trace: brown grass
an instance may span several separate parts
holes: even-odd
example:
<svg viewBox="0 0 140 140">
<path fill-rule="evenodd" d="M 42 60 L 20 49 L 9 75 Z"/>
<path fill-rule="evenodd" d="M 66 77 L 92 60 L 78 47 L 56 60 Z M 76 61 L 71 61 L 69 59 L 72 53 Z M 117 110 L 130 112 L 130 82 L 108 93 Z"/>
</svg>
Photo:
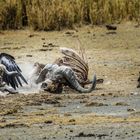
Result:
<svg viewBox="0 0 140 140">
<path fill-rule="evenodd" d="M 83 0 L 23 0 L 1 0 L 0 3 L 0 29 L 19 28 L 23 27 L 28 25 L 34 29 L 45 30 L 60 30 L 64 27 L 72 28 L 75 24 L 79 25 L 84 24 L 101 24 L 119 22 L 126 20 L 134 20 L 138 22 L 138 21 L 140 17 L 140 1 L 138 0 Z"/>
</svg>

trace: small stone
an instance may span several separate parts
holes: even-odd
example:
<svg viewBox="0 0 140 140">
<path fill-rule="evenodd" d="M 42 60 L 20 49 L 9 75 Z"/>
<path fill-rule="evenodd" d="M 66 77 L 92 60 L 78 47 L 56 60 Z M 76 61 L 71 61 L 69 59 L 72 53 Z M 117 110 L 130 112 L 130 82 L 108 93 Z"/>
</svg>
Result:
<svg viewBox="0 0 140 140">
<path fill-rule="evenodd" d="M 26 57 L 32 57 L 32 55 L 28 55 L 27 53 Z"/>
<path fill-rule="evenodd" d="M 75 122 L 75 119 L 70 119 L 69 122 Z"/>
<path fill-rule="evenodd" d="M 114 104 L 117 106 L 129 106 L 127 103 L 123 102 L 118 102 Z"/>
<path fill-rule="evenodd" d="M 132 112 L 136 111 L 136 110 L 132 108 L 128 108 L 127 110 L 128 112 Z"/>
<path fill-rule="evenodd" d="M 112 93 L 108 93 L 108 95 L 112 96 L 114 94 Z"/>
<path fill-rule="evenodd" d="M 41 139 L 47 139 L 46 136 Z"/>
<path fill-rule="evenodd" d="M 129 94 L 134 95 L 138 95 L 138 92 L 132 92 Z"/>
<path fill-rule="evenodd" d="M 73 116 L 69 113 L 64 113 L 64 116 Z"/>
<path fill-rule="evenodd" d="M 45 38 L 40 38 L 43 40 L 45 40 Z"/>
<path fill-rule="evenodd" d="M 90 102 L 88 103 L 84 106 L 90 107 L 88 106 L 93 106 L 97 107 L 102 106 L 107 106 L 107 104 L 100 103 L 96 102 Z"/>
<path fill-rule="evenodd" d="M 73 130 L 70 130 L 70 132 L 73 132 Z"/>
<path fill-rule="evenodd" d="M 50 124 L 54 122 L 52 120 L 48 120 L 43 123 Z"/>
</svg>

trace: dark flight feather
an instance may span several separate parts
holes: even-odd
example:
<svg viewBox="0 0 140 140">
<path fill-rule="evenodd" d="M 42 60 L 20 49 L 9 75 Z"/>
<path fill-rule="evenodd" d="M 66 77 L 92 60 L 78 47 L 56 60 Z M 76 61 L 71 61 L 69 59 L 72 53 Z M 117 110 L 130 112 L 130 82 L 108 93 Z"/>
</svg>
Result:
<svg viewBox="0 0 140 140">
<path fill-rule="evenodd" d="M 1 53 L 0 56 L 0 63 L 4 65 L 9 72 L 15 71 L 19 73 L 15 76 L 10 76 L 5 73 L 4 72 L 3 81 L 7 83 L 7 85 L 10 85 L 15 89 L 19 87 L 19 85 L 22 86 L 22 84 L 21 80 L 23 80 L 27 85 L 27 82 L 23 75 L 20 73 L 22 72 L 18 65 L 16 64 L 15 59 L 14 57 L 10 55 L 5 53 Z"/>
</svg>

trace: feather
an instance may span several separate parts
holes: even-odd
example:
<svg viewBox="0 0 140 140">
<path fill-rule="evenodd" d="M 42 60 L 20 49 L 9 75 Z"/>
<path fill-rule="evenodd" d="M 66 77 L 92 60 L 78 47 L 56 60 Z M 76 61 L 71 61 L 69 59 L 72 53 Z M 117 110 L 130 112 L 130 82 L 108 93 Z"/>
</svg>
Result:
<svg viewBox="0 0 140 140">
<path fill-rule="evenodd" d="M 73 66 L 78 67 L 83 70 L 84 73 L 88 75 L 88 68 L 86 67 L 82 67 L 84 66 L 80 64 L 82 63 L 78 63 L 80 62 L 76 60 L 71 57 L 64 56 L 63 58 L 65 63 L 66 62 L 69 63 L 70 66 Z"/>
<path fill-rule="evenodd" d="M 56 60 L 55 63 L 57 63 L 59 65 L 64 65 L 68 66 L 72 68 L 76 76 L 78 81 L 83 84 L 84 82 L 85 84 L 87 80 L 88 82 L 88 73 L 89 69 L 88 64 L 85 59 L 86 58 L 85 55 L 84 50 L 80 49 L 79 55 L 76 51 L 75 51 L 71 49 L 67 48 L 60 48 L 61 53 L 64 55 L 63 57 Z"/>
<path fill-rule="evenodd" d="M 16 64 L 15 59 L 14 57 L 10 55 L 5 53 L 1 53 L 0 55 L 0 59 L 1 65 L 2 63 L 5 67 L 7 71 L 12 72 L 16 72 L 19 74 L 12 76 L 13 75 L 9 75 L 5 73 L 3 76 L 3 81 L 7 83 L 7 85 L 10 85 L 15 89 L 19 87 L 19 85 L 22 86 L 22 84 L 21 80 L 23 80 L 27 85 L 27 82 L 25 78 L 24 77 L 21 72 L 22 72 L 18 65 Z"/>
<path fill-rule="evenodd" d="M 87 69 L 88 69 L 88 64 L 80 57 L 78 53 L 71 49 L 67 48 L 60 48 L 61 53 L 65 55 L 66 56 L 68 56 L 78 61 L 81 65 Z"/>
</svg>

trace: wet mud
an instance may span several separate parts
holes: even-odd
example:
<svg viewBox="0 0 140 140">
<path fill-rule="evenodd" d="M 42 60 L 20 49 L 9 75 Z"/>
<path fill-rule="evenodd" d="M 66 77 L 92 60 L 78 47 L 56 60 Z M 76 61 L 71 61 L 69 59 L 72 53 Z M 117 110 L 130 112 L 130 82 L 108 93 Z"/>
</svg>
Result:
<svg viewBox="0 0 140 140">
<path fill-rule="evenodd" d="M 117 29 L 115 33 L 111 33 L 104 27 L 96 27 L 86 26 L 72 30 L 65 30 L 58 32 L 35 32 L 30 30 L 16 31 L 1 31 L 0 38 L 0 51 L 3 52 L 9 53 L 15 57 L 17 62 L 23 70 L 23 74 L 27 77 L 31 70 L 34 63 L 38 62 L 46 64 L 54 62 L 60 55 L 59 48 L 64 47 L 76 48 L 81 46 L 86 48 L 86 53 L 89 66 L 89 77 L 90 79 L 95 72 L 98 79 L 102 79 L 103 83 L 97 84 L 96 90 L 91 93 L 82 94 L 70 89 L 64 89 L 63 94 L 53 94 L 40 91 L 37 87 L 26 85 L 19 89 L 19 93 L 14 95 L 10 95 L 6 93 L 1 93 L 0 98 L 0 140 L 45 140 L 43 139 L 52 140 L 91 140 L 95 139 L 98 140 L 102 139 L 109 140 L 136 140 L 140 139 L 140 89 L 137 87 L 140 68 L 140 30 L 136 29 L 134 23 L 126 23 L 124 24 L 117 25 Z"/>
</svg>

